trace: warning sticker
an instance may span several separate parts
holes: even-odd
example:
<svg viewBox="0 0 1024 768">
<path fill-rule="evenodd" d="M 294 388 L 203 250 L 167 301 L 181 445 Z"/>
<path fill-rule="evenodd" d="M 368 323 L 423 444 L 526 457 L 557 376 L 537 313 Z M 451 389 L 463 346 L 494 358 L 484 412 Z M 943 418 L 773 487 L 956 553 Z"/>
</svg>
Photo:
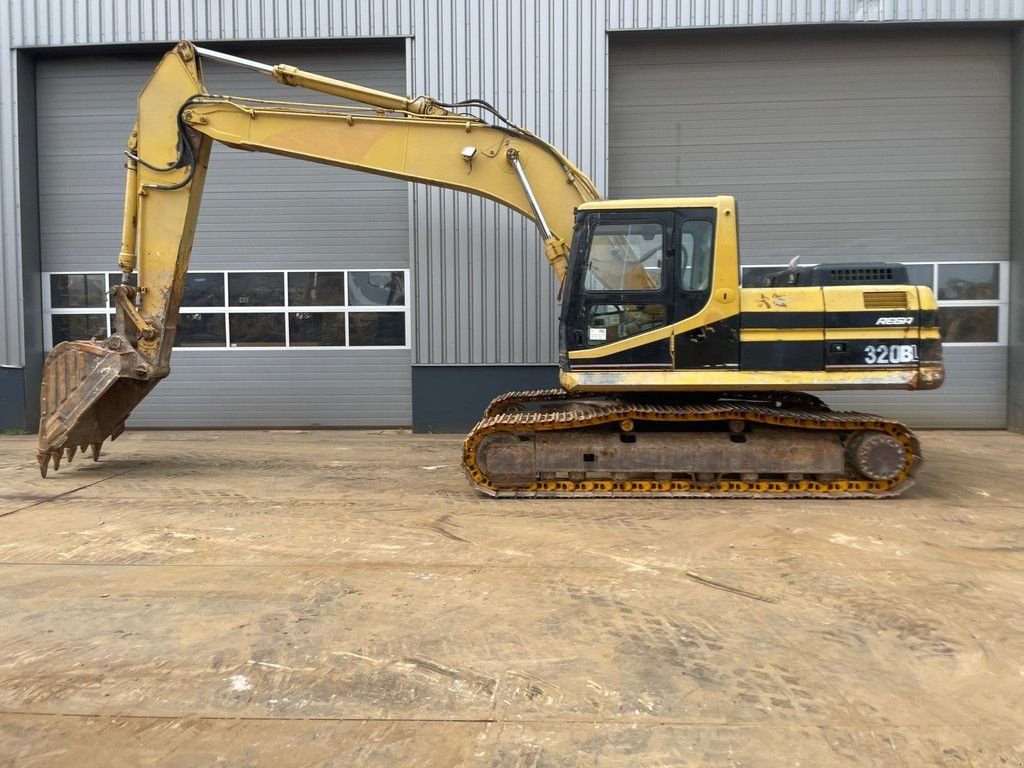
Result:
<svg viewBox="0 0 1024 768">
<path fill-rule="evenodd" d="M 589 327 L 589 341 L 605 341 L 607 338 L 607 327 Z"/>
</svg>

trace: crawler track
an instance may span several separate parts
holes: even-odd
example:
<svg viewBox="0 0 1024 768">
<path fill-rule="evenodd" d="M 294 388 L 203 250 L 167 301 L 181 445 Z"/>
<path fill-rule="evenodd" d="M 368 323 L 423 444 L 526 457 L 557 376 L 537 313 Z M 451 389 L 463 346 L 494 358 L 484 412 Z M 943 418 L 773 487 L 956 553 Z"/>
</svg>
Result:
<svg viewBox="0 0 1024 768">
<path fill-rule="evenodd" d="M 680 403 L 639 402 L 604 396 L 566 394 L 559 389 L 509 393 L 494 399 L 464 442 L 463 467 L 473 484 L 490 496 L 567 498 L 586 497 L 712 497 L 875 498 L 899 495 L 912 484 L 921 463 L 919 441 L 905 425 L 871 414 L 830 411 L 818 398 L 800 393 L 770 393 L 720 396 L 716 400 Z M 690 440 L 738 429 L 752 429 L 778 440 L 779 451 L 787 450 L 787 439 L 808 435 L 820 439 L 825 431 L 835 436 L 829 444 L 842 451 L 854 435 L 875 432 L 893 437 L 901 447 L 902 465 L 889 479 L 867 479 L 846 462 L 844 470 L 825 477 L 795 466 L 785 472 L 718 471 L 709 477 L 707 472 L 663 471 L 589 471 L 536 472 L 510 477 L 507 470 L 499 480 L 488 475 L 487 459 L 479 451 L 492 436 L 524 444 L 527 455 L 538 441 L 557 432 L 564 447 L 567 437 L 582 456 L 594 443 L 619 433 L 671 435 Z"/>
</svg>

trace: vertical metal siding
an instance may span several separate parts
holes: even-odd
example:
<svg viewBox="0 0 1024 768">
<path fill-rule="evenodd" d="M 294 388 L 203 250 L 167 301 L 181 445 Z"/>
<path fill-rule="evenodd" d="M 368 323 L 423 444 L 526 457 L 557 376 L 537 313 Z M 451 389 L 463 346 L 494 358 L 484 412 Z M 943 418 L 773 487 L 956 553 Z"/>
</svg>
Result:
<svg viewBox="0 0 1024 768">
<path fill-rule="evenodd" d="M 889 22 L 994 21 L 1020 19 L 1024 11 L 1019 0 L 815 0 L 811 2 L 784 0 L 608 0 L 608 31 L 705 27 L 862 22 Z"/>
<path fill-rule="evenodd" d="M 10 20 L 10 8 L 0 9 L 0 365 L 20 366 L 24 364 L 24 341 L 21 251 L 19 245 L 18 194 L 17 134 L 16 130 L 17 112 L 15 97 L 17 90 L 17 60 L 9 45 L 11 37 Z"/>
<path fill-rule="evenodd" d="M 604 19 L 584 0 L 503 2 L 458 5 L 454 8 L 434 3 L 418 3 L 414 23 L 419 40 L 445 40 L 443 45 L 416 44 L 411 59 L 412 89 L 447 99 L 478 97 L 490 102 L 511 120 L 552 141 L 602 186 L 604 182 L 605 133 L 603 123 L 605 104 Z M 491 202 L 454 192 L 417 188 L 413 258 L 416 292 L 416 327 L 415 362 L 422 364 L 549 364 L 556 358 L 556 287 L 533 224 Z"/>
<path fill-rule="evenodd" d="M 488 3 L 421 0 L 221 0 L 9 0 L 10 32 L 3 37 L 14 47 L 84 45 L 100 43 L 157 42 L 185 38 L 210 41 L 403 36 L 414 34 L 440 44 L 445 38 L 427 37 L 429 33 L 451 31 L 457 20 L 475 16 L 515 17 L 525 13 L 532 33 L 558 41 L 566 39 L 555 32 L 561 20 L 569 21 L 566 31 L 581 30 L 578 40 L 585 40 L 592 21 L 608 31 L 702 27 L 861 22 L 1004 21 L 1024 19 L 1021 0 L 817 0 L 808 3 L 779 0 L 560 0 L 550 3 L 539 0 Z M 481 45 L 512 30 L 500 24 L 482 29 Z M 434 12 L 441 23 L 433 26 L 423 13 Z M 428 23 L 425 28 L 415 22 L 416 17 Z"/>
<path fill-rule="evenodd" d="M 14 47 L 57 46 L 171 41 L 181 39 L 210 40 L 255 40 L 366 37 L 397 37 L 411 34 L 412 6 L 403 0 L 263 0 L 257 3 L 240 0 L 50 0 L 10 0 L 11 35 L 5 36 Z"/>
</svg>

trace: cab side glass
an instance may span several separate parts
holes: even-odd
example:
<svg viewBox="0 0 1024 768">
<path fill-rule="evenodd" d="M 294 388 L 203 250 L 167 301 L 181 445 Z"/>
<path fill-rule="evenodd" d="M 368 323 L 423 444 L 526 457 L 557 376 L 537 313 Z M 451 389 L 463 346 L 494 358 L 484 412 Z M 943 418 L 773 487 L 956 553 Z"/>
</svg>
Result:
<svg viewBox="0 0 1024 768">
<path fill-rule="evenodd" d="M 679 283 L 681 291 L 694 292 L 704 292 L 710 287 L 712 272 L 713 223 L 706 220 L 688 220 L 682 223 L 680 249 L 680 272 Z"/>
</svg>

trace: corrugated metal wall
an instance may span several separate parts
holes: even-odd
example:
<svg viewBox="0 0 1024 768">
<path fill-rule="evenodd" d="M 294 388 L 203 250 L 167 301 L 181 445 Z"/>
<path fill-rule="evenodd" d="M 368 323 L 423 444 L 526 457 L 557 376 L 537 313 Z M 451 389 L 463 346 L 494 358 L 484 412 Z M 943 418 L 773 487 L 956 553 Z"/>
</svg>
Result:
<svg viewBox="0 0 1024 768">
<path fill-rule="evenodd" d="M 416 30 L 431 31 L 446 42 L 442 45 L 415 43 L 411 61 L 412 89 L 448 99 L 478 97 L 488 101 L 514 121 L 538 133 L 571 157 L 600 187 L 604 185 L 605 35 L 602 21 L 586 0 L 570 0 L 560 3 L 466 3 L 453 10 L 443 3 L 422 3 L 414 22 Z M 496 205 L 456 192 L 420 188 L 416 197 L 414 261 L 417 302 L 415 361 L 422 364 L 468 364 L 551 363 L 557 357 L 555 286 L 534 225 Z"/>
<path fill-rule="evenodd" d="M 109 43 L 170 42 L 185 37 L 207 40 L 392 36 L 410 35 L 410 89 L 444 97 L 478 95 L 491 99 L 518 121 L 562 146 L 603 187 L 606 150 L 606 30 L 878 21 L 977 21 L 1024 20 L 1024 4 L 1019 0 L 816 0 L 810 3 L 785 0 L 503 0 L 492 3 L 421 0 L 265 0 L 258 5 L 244 0 L 181 0 L 157 3 L 150 0 L 11 0 L 0 13 L 0 216 L 3 256 L 0 272 L 0 364 L 23 363 L 14 111 L 14 48 Z M 550 363 L 554 350 L 554 319 L 550 278 L 541 262 L 533 228 L 496 207 L 459 194 L 414 191 L 412 251 L 419 292 L 415 362 L 425 364 Z"/>
<path fill-rule="evenodd" d="M 613 39 L 610 52 L 610 193 L 615 197 L 735 194 L 739 203 L 742 264 L 785 264 L 798 253 L 806 263 L 848 260 L 947 261 L 1005 261 L 1009 259 L 1010 121 L 1010 38 L 1005 32 L 873 29 L 872 33 L 843 31 L 691 34 L 625 35 Z M 947 380 L 935 393 L 852 392 L 824 396 L 835 407 L 882 412 L 924 427 L 1003 427 L 1006 422 L 1007 368 L 1005 347 L 947 347 Z"/>
<path fill-rule="evenodd" d="M 271 155 L 242 152 L 214 145 L 191 262 L 192 270 L 307 269 L 403 269 L 409 266 L 408 188 L 405 182 Z M 406 425 L 411 423 L 410 350 L 307 350 L 176 350 L 172 374 L 133 414 L 131 426 L 328 426 Z M 135 114 L 135 95 L 152 70 L 155 56 L 93 55 L 40 59 L 36 70 L 42 271 L 113 270 L 114 239 L 122 217 L 123 191 L 122 149 Z M 299 67 L 389 90 L 404 90 L 406 73 L 404 44 L 393 41 L 346 41 L 315 46 L 268 47 L 246 53 L 262 61 L 287 61 Z M 203 74 L 209 91 L 262 98 L 294 98 L 297 93 L 253 72 L 206 61 Z"/>
</svg>

